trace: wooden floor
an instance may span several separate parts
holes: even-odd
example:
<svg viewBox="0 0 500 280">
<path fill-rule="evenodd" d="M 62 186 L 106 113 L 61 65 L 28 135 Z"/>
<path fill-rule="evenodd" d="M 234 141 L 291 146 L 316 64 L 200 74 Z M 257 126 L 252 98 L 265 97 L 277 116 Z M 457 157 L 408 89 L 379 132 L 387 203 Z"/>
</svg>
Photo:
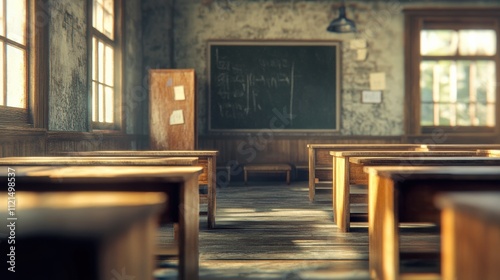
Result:
<svg viewBox="0 0 500 280">
<path fill-rule="evenodd" d="M 278 182 L 265 183 L 259 182 L 247 186 L 237 183 L 217 190 L 217 229 L 208 230 L 206 226 L 206 219 L 201 218 L 200 227 L 200 279 L 341 279 L 369 279 L 368 266 L 368 231 L 366 223 L 354 222 L 353 232 L 339 233 L 332 220 L 331 193 L 328 186 L 318 190 L 316 202 L 309 204 L 307 182 L 294 182 L 290 185 Z M 439 243 L 435 227 L 421 226 L 416 227 L 412 226 L 410 230 L 402 229 L 403 252 L 438 251 Z M 439 266 L 436 260 L 404 261 L 401 269 L 408 274 L 423 271 L 438 272 Z M 160 263 L 156 275 L 158 280 L 175 279 L 175 261 L 167 260 Z M 171 235 L 168 229 L 163 229 L 162 237 L 167 239 Z"/>
</svg>

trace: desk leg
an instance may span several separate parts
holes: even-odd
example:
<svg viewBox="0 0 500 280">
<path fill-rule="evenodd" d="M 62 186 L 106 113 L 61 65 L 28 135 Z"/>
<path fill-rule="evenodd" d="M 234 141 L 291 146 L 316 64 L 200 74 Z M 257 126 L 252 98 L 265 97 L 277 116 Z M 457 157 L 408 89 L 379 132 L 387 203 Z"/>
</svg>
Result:
<svg viewBox="0 0 500 280">
<path fill-rule="evenodd" d="M 186 280 L 197 280 L 199 277 L 199 200 L 199 191 L 198 176 L 196 175 L 185 181 L 180 194 L 179 217 L 179 237 L 178 241 L 179 251 L 179 279 Z"/>
<path fill-rule="evenodd" d="M 309 182 L 309 201 L 312 202 L 315 200 L 315 153 L 314 149 L 310 148 L 308 150 L 308 156 L 309 174 L 308 178 Z"/>
<path fill-rule="evenodd" d="M 208 195 L 207 216 L 208 228 L 211 229 L 215 228 L 216 222 L 215 218 L 216 214 L 216 157 L 208 157 L 208 172 L 207 176 L 208 184 Z"/>
<path fill-rule="evenodd" d="M 337 157 L 335 167 L 336 168 L 334 181 L 336 180 L 335 186 L 336 190 L 335 199 L 336 197 L 335 205 L 336 209 L 335 220 L 340 232 L 348 232 L 350 228 L 350 191 L 349 168 L 349 164 L 348 160 L 344 157 Z"/>
<path fill-rule="evenodd" d="M 368 205 L 369 227 L 369 263 L 370 275 L 372 279 L 379 279 L 394 280 L 398 278 L 399 272 L 399 229 L 396 222 L 397 216 L 395 198 L 397 195 L 394 190 L 394 186 L 391 180 L 385 178 L 381 178 L 373 174 L 369 174 L 369 201 Z"/>
</svg>

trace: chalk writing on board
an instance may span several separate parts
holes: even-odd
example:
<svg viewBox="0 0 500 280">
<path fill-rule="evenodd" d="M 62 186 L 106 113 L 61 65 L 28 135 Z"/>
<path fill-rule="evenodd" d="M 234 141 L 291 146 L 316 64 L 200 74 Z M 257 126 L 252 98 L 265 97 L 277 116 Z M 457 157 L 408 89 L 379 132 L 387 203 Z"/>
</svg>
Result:
<svg viewBox="0 0 500 280">
<path fill-rule="evenodd" d="M 243 45 L 233 46 L 223 45 L 217 46 L 213 44 L 210 48 L 210 102 L 209 115 L 210 122 L 209 129 L 253 129 L 268 128 L 273 117 L 273 110 L 286 110 L 291 121 L 283 128 L 292 130 L 311 129 L 319 129 L 336 130 L 338 121 L 337 112 L 338 97 L 337 92 L 337 58 L 338 46 L 249 46 Z"/>
</svg>

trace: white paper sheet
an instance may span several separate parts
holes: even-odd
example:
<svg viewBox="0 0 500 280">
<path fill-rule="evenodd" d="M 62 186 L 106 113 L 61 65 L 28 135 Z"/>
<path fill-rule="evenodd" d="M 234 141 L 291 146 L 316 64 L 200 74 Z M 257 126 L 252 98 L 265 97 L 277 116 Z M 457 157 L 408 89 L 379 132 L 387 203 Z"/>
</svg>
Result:
<svg viewBox="0 0 500 280">
<path fill-rule="evenodd" d="M 377 73 L 370 73 L 370 89 L 373 90 L 385 90 L 386 86 L 385 79 L 385 73 L 383 72 L 379 72 Z"/>
<path fill-rule="evenodd" d="M 182 110 L 174 110 L 170 116 L 169 124 L 171 125 L 175 125 L 182 124 L 184 123 L 183 112 Z"/>
<path fill-rule="evenodd" d="M 174 89 L 174 100 L 185 100 L 184 86 L 175 86 Z"/>
</svg>

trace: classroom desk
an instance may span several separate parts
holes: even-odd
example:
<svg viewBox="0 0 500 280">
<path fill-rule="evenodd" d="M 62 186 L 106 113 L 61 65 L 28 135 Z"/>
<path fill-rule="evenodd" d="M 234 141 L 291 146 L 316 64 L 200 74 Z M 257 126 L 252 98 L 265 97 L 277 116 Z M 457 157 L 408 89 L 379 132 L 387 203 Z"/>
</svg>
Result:
<svg viewBox="0 0 500 280">
<path fill-rule="evenodd" d="M 441 214 L 441 263 L 442 279 L 454 279 L 459 280 L 478 279 L 493 280 L 500 279 L 500 236 L 500 191 L 490 193 L 450 193 L 439 195 L 435 201 L 437 206 L 442 209 Z"/>
<path fill-rule="evenodd" d="M 478 149 L 480 150 L 477 150 L 478 155 L 492 157 L 500 157 L 500 149 L 486 150 Z"/>
<path fill-rule="evenodd" d="M 368 212 L 369 222 L 369 257 L 370 277 L 377 279 L 400 279 L 400 253 L 399 226 L 401 222 L 431 223 L 440 224 L 440 214 L 433 201 L 436 194 L 444 192 L 465 191 L 500 191 L 500 167 L 469 166 L 411 167 L 391 167 L 365 167 L 365 171 L 369 174 L 369 208 Z"/>
<path fill-rule="evenodd" d="M 341 232 L 348 232 L 350 229 L 350 219 L 351 215 L 350 211 L 351 197 L 351 184 L 364 185 L 368 185 L 368 174 L 363 173 L 363 163 L 353 163 L 350 159 L 354 157 L 406 157 L 394 164 L 410 166 L 415 165 L 425 165 L 425 161 L 420 160 L 426 157 L 471 157 L 476 155 L 476 151 L 344 151 L 342 152 L 330 152 L 332 159 L 332 169 L 334 180 L 332 184 L 334 220 Z M 364 197 L 366 203 L 366 195 L 362 194 L 358 194 L 358 196 Z"/>
<path fill-rule="evenodd" d="M 179 279 L 198 279 L 199 261 L 198 235 L 199 231 L 199 193 L 198 178 L 203 168 L 196 166 L 171 166 L 167 167 L 151 166 L 69 166 L 65 167 L 45 166 L 15 166 L 16 192 L 21 191 L 49 192 L 66 191 L 72 192 L 77 191 L 165 192 L 169 200 L 165 212 L 168 216 L 170 222 L 178 223 Z M 7 182 L 7 168 L 0 168 L 0 181 Z"/>
<path fill-rule="evenodd" d="M 97 166 L 101 165 L 106 166 L 195 166 L 198 162 L 198 158 L 194 157 L 170 157 L 168 158 L 158 157 L 95 157 L 91 156 L 87 157 L 79 157 L 73 156 L 59 157 L 55 156 L 49 157 L 37 156 L 39 157 L 8 157 L 0 158 L 0 166 Z M 168 222 L 167 217 L 162 217 L 162 222 Z"/>
<path fill-rule="evenodd" d="M 38 193 L 18 191 L 10 196 L 6 187 L 0 195 L 0 219 L 6 224 L 0 228 L 0 232 L 5 239 L 0 242 L 2 266 L 1 274 L 12 274 L 3 279 L 18 279 L 85 280 L 91 279 L 102 280 L 112 279 L 123 272 L 138 279 L 152 279 L 155 266 L 154 252 L 159 215 L 164 209 L 167 199 L 163 193 L 95 192 L 78 192 Z M 14 265 L 15 274 L 6 270 Z M 16 241 L 7 245 L 7 240 Z M 11 239 L 6 239 L 7 236 L 15 236 Z"/>
<path fill-rule="evenodd" d="M 483 150 L 500 149 L 500 144 L 424 144 L 414 150 L 418 150 L 425 151 L 427 150 L 434 151 L 457 150 Z"/>
<path fill-rule="evenodd" d="M 198 164 L 198 158 L 194 157 L 167 157 L 163 158 L 153 157 L 93 157 L 67 156 L 54 156 L 50 157 L 38 156 L 36 157 L 6 157 L 0 158 L 0 166 L 10 166 L 14 165 L 19 166 L 80 166 L 107 165 L 105 166 L 193 166 Z"/>
<path fill-rule="evenodd" d="M 421 146 L 420 144 L 307 144 L 308 152 L 309 192 L 309 200 L 313 203 L 315 196 L 316 184 L 326 183 L 331 184 L 333 180 L 332 175 L 330 151 L 340 151 L 363 150 L 413 150 Z"/>
<path fill-rule="evenodd" d="M 216 160 L 218 151 L 195 150 L 177 151 L 129 151 L 98 151 L 76 152 L 57 153 L 59 154 L 71 156 L 104 156 L 147 157 L 197 157 L 199 166 L 203 167 L 203 170 L 199 177 L 199 184 L 207 184 L 207 193 L 206 198 L 207 202 L 207 218 L 208 228 L 215 228 L 216 224 Z M 205 196 L 201 194 L 201 198 L 205 198 Z"/>
</svg>

